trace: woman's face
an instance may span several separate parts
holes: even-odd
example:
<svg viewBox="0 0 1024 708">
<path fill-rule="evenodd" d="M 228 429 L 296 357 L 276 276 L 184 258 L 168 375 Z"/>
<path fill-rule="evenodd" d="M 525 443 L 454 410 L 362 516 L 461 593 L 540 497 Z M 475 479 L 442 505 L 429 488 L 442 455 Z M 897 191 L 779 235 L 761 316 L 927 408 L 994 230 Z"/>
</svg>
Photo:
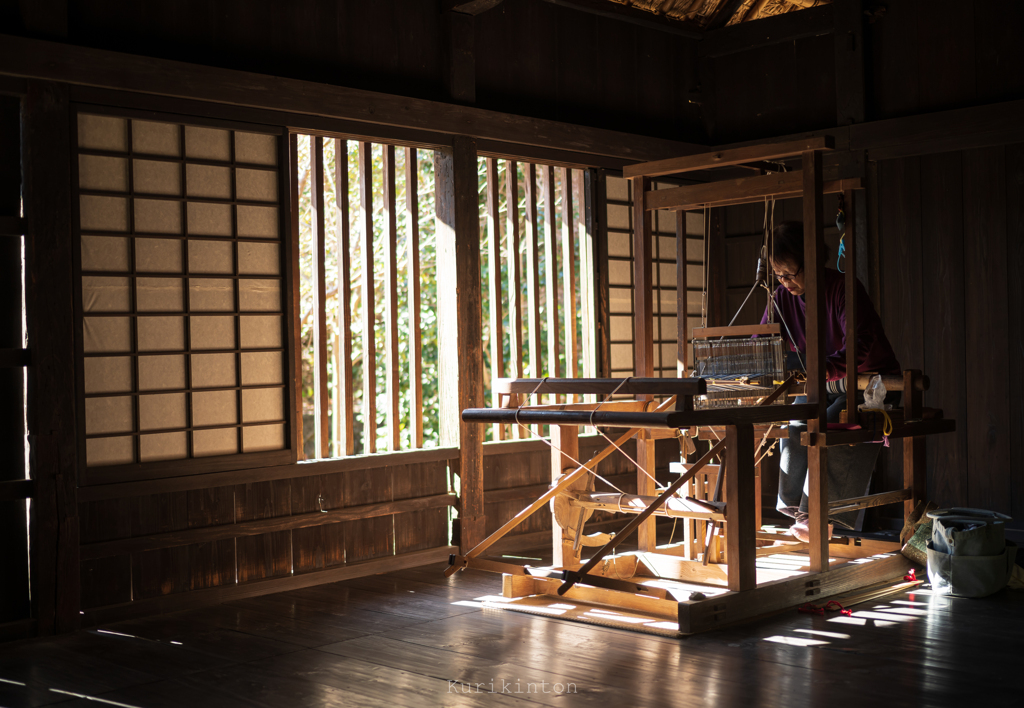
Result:
<svg viewBox="0 0 1024 708">
<path fill-rule="evenodd" d="M 795 296 L 799 296 L 804 294 L 804 271 L 793 260 L 786 260 L 782 261 L 772 261 L 771 265 L 776 279 L 789 293 Z"/>
</svg>

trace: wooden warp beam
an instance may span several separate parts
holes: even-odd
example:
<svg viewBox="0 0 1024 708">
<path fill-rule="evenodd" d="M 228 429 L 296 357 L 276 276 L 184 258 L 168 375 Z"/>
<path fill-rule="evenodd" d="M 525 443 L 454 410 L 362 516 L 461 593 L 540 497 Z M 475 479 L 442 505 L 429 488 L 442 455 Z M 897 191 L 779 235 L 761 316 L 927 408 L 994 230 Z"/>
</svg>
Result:
<svg viewBox="0 0 1024 708">
<path fill-rule="evenodd" d="M 466 566 L 467 560 L 477 557 L 519 525 L 561 492 L 567 489 L 584 474 L 588 472 L 615 449 L 624 444 L 632 437 L 642 431 L 639 427 L 628 430 L 616 439 L 613 445 L 606 446 L 583 465 L 565 476 L 555 485 L 484 540 L 472 549 L 464 556 L 453 556 L 450 560 L 450 565 L 444 572 L 445 576 L 449 577 Z M 674 395 L 660 405 L 655 412 L 661 412 L 669 409 L 676 404 Z"/>
<path fill-rule="evenodd" d="M 559 596 L 563 595 L 577 583 L 586 578 L 587 574 L 610 552 L 616 548 L 625 538 L 659 508 L 684 484 L 692 479 L 716 455 L 720 453 L 725 446 L 725 441 L 720 441 L 695 463 L 686 473 L 681 475 L 649 506 L 642 512 L 633 518 L 621 532 L 617 534 L 603 547 L 578 571 L 566 570 L 563 574 L 563 583 L 558 590 Z"/>
</svg>

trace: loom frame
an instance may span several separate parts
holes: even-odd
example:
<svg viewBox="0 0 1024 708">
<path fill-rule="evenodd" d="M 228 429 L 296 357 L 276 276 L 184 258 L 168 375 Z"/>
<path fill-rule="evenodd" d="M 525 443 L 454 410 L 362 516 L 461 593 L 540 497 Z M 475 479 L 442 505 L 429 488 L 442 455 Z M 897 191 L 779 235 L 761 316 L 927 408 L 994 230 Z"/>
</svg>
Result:
<svg viewBox="0 0 1024 708">
<path fill-rule="evenodd" d="M 652 618 L 651 626 L 675 622 L 674 634 L 689 634 L 714 629 L 814 601 L 897 580 L 912 567 L 899 552 L 901 544 L 854 537 L 827 538 L 829 507 L 849 510 L 902 502 L 905 521 L 926 495 L 925 436 L 953 431 L 956 423 L 921 407 L 921 393 L 929 384 L 920 371 L 906 370 L 892 388 L 904 391 L 903 419 L 889 437 L 904 438 L 904 489 L 828 503 L 825 480 L 828 446 L 880 440 L 876 426 L 856 431 L 827 431 L 824 351 L 825 307 L 817 285 L 824 278 L 822 194 L 840 191 L 851 206 L 862 186 L 859 179 L 823 183 L 821 154 L 834 146 L 830 138 L 821 136 L 777 148 L 786 157 L 800 156 L 799 193 L 774 194 L 771 175 L 660 191 L 653 201 L 652 177 L 737 163 L 754 146 L 629 166 L 623 172 L 632 181 L 634 198 L 635 372 L 641 381 L 653 375 L 651 261 L 651 212 L 657 209 L 683 210 L 760 201 L 768 196 L 803 196 L 806 265 L 807 378 L 802 391 L 807 404 L 694 411 L 692 398 L 699 393 L 680 386 L 671 400 L 651 412 L 653 394 L 641 385 L 635 402 L 616 402 L 621 413 L 592 412 L 599 404 L 521 407 L 522 392 L 547 392 L 543 381 L 501 383 L 505 408 L 464 410 L 464 421 L 550 423 L 553 488 L 467 554 L 451 556 L 447 576 L 467 567 L 502 573 L 506 607 L 543 613 L 536 603 L 566 598 L 584 606 L 612 608 Z M 586 507 L 609 509 L 579 483 L 608 449 L 578 467 L 578 426 L 601 416 L 601 423 L 632 427 L 619 440 L 637 437 L 637 460 L 643 468 L 653 467 L 655 437 L 680 436 L 688 427 L 721 428 L 725 439 L 711 451 L 725 449 L 725 513 L 661 508 L 665 495 L 651 502 L 654 482 L 638 470 L 635 517 L 626 530 L 638 530 L 638 552 L 608 555 L 617 543 L 606 535 L 604 547 L 584 564 L 581 549 L 590 544 L 579 540 Z M 783 552 L 807 553 L 807 571 L 792 577 L 759 581 L 756 560 L 767 553 L 755 545 L 767 535 L 761 530 L 754 444 L 770 423 L 806 418 L 809 424 L 802 441 L 808 446 L 810 542 L 775 548 Z M 533 513 L 558 497 L 580 512 L 575 527 L 562 525 L 553 510 L 553 568 L 532 568 L 481 557 L 488 547 Z M 654 514 L 725 522 L 726 567 L 681 557 L 678 547 L 657 547 Z M 855 265 L 846 264 L 847 341 L 855 341 L 857 313 Z M 679 596 L 679 590 L 663 587 L 666 579 L 728 589 L 711 597 Z M 561 393 L 591 393 L 596 380 L 560 381 L 551 389 Z M 850 391 L 867 385 L 856 373 L 856 350 L 847 350 Z M 851 395 L 845 417 L 852 422 L 862 417 Z M 847 221 L 848 252 L 855 252 L 853 220 Z M 686 310 L 680 310 L 680 332 L 688 332 Z M 787 172 L 787 190 L 798 179 Z M 648 631 L 634 623 L 625 622 L 620 626 Z"/>
</svg>

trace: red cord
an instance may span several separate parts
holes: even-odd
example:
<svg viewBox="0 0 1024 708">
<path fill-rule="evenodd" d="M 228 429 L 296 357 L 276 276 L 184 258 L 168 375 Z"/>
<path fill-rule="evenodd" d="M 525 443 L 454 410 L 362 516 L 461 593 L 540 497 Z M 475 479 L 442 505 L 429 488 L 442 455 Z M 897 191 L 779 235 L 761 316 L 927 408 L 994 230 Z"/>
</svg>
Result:
<svg viewBox="0 0 1024 708">
<path fill-rule="evenodd" d="M 797 611 L 802 613 L 813 614 L 824 616 L 826 612 L 839 612 L 843 615 L 848 616 L 852 616 L 852 610 L 845 609 L 838 601 L 832 600 L 826 603 L 822 606 L 816 606 L 811 603 L 806 603 L 797 608 Z"/>
</svg>

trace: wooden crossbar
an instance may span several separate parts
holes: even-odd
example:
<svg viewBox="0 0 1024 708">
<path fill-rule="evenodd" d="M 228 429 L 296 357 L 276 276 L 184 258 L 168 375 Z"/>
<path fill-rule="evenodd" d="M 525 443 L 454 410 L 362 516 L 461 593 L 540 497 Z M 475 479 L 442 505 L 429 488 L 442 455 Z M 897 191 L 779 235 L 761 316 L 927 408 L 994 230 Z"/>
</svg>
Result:
<svg viewBox="0 0 1024 708">
<path fill-rule="evenodd" d="M 752 162 L 778 159 L 797 156 L 808 150 L 834 150 L 834 139 L 830 136 L 819 136 L 795 141 L 748 146 L 628 165 L 623 168 L 623 177 L 627 179 L 637 177 L 657 177 L 712 168 L 739 165 Z"/>
</svg>

